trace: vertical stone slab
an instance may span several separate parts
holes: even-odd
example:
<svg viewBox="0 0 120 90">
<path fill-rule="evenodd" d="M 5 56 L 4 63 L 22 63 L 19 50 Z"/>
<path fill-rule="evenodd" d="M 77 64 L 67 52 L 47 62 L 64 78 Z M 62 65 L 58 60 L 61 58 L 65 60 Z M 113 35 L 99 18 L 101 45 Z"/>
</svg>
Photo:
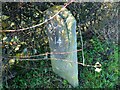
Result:
<svg viewBox="0 0 120 90">
<path fill-rule="evenodd" d="M 74 17 L 73 16 L 70 11 L 68 11 L 65 7 L 59 14 L 55 16 L 52 20 L 48 21 L 46 25 L 45 24 L 46 30 L 46 32 L 48 36 L 50 49 L 51 49 L 51 52 L 58 53 L 66 52 L 66 54 L 55 54 L 51 55 L 51 59 L 54 58 L 57 60 L 51 60 L 52 66 L 53 71 L 60 76 L 65 79 L 74 87 L 78 86 L 78 71 L 77 56 L 77 52 L 73 52 L 73 51 L 77 51 L 77 47 L 76 34 L 76 21 Z M 63 6 L 54 6 L 54 7 L 47 9 L 44 13 L 44 18 L 45 20 L 48 19 L 57 13 Z M 67 53 L 70 52 L 72 53 Z"/>
</svg>

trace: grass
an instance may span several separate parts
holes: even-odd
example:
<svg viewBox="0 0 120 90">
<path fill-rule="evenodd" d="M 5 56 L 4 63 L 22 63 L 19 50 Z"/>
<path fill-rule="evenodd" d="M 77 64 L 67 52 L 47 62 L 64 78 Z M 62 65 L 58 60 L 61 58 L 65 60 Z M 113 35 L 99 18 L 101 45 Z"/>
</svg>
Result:
<svg viewBox="0 0 120 90">
<path fill-rule="evenodd" d="M 96 62 L 100 62 L 102 65 L 102 71 L 99 73 L 94 71 L 94 68 L 92 68 L 82 67 L 79 77 L 81 78 L 79 79 L 85 82 L 80 85 L 81 88 L 115 88 L 118 84 L 118 76 L 120 73 L 118 71 L 118 49 L 117 45 L 111 45 L 110 49 L 108 46 L 110 46 L 104 42 L 102 42 L 98 39 L 94 37 L 94 38 L 90 40 L 89 44 L 93 45 L 92 46 L 91 48 L 89 47 L 84 50 L 85 52 L 86 63 L 89 64 L 94 64 Z"/>
<path fill-rule="evenodd" d="M 78 71 L 79 69 L 79 86 L 77 87 L 78 89 L 81 88 L 115 88 L 119 85 L 118 76 L 120 76 L 120 74 L 118 70 L 118 46 L 113 44 L 109 45 L 104 41 L 100 41 L 98 38 L 94 37 L 93 38 L 86 42 L 84 50 L 85 58 L 85 64 L 95 64 L 96 62 L 100 62 L 102 65 L 102 70 L 100 73 L 96 72 L 95 73 L 95 68 L 89 67 L 84 67 L 80 65 L 79 66 Z M 20 74 L 16 76 L 13 80 L 8 81 L 6 85 L 6 83 L 3 84 L 5 88 L 42 88 L 71 88 L 72 86 L 65 80 L 61 78 L 52 72 L 51 66 L 50 65 L 50 61 L 40 61 L 35 63 L 37 63 L 37 69 L 33 68 L 31 70 L 24 74 Z M 82 62 L 82 56 L 80 51 L 78 54 L 78 61 L 81 62 Z"/>
</svg>

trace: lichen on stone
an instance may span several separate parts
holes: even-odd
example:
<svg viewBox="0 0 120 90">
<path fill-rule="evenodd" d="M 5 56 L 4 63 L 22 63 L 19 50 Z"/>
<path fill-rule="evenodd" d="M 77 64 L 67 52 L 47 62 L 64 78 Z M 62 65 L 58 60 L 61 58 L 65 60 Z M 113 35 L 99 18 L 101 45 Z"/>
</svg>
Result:
<svg viewBox="0 0 120 90">
<path fill-rule="evenodd" d="M 77 39 L 76 32 L 76 21 L 74 17 L 73 16 L 70 11 L 65 8 L 63 9 L 63 6 L 55 6 L 53 7 L 48 9 L 43 13 L 45 14 L 44 19 L 48 19 L 55 15 L 56 16 L 52 19 L 45 25 L 47 34 L 49 39 L 49 45 L 52 53 L 53 52 L 60 52 L 58 53 L 66 52 L 66 54 L 56 54 L 51 55 L 51 58 L 55 58 L 58 60 L 51 60 L 52 66 L 53 71 L 60 76 L 67 80 L 71 85 L 75 87 L 78 86 L 78 71 L 77 56 L 77 52 L 74 52 L 74 53 L 71 51 L 77 51 L 77 44 L 76 37 Z M 57 12 L 59 12 L 62 8 L 62 10 L 62 11 L 58 14 L 56 15 Z M 71 53 L 67 53 L 67 52 L 71 52 Z"/>
</svg>

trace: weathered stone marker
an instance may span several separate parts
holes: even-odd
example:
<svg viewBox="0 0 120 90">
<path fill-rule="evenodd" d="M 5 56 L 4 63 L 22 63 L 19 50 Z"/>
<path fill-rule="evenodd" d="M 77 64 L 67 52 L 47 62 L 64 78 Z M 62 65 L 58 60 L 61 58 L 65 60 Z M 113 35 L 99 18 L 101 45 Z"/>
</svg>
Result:
<svg viewBox="0 0 120 90">
<path fill-rule="evenodd" d="M 51 55 L 51 59 L 53 58 L 57 60 L 51 60 L 52 66 L 53 71 L 57 74 L 65 79 L 74 87 L 78 86 L 78 71 L 77 56 L 77 52 L 73 52 L 73 51 L 77 51 L 77 47 L 76 34 L 76 21 L 74 17 L 73 16 L 70 11 L 69 11 L 65 8 L 57 15 L 45 25 L 47 34 L 48 35 L 50 50 L 51 48 L 51 52 L 57 53 L 59 52 L 59 54 L 56 54 Z M 48 19 L 57 13 L 63 6 L 54 6 L 54 7 L 47 9 L 44 13 L 44 18 L 45 20 Z M 60 53 L 65 52 L 67 52 L 64 54 L 60 54 Z M 72 53 L 67 53 L 70 52 Z"/>
</svg>

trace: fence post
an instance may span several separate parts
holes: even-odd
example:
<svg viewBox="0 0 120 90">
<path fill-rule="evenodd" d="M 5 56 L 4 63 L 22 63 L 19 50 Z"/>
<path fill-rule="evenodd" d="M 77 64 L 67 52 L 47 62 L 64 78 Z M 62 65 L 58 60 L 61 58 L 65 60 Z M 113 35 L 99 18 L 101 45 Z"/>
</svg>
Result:
<svg viewBox="0 0 120 90">
<path fill-rule="evenodd" d="M 78 86 L 78 70 L 77 57 L 77 42 L 76 37 L 77 39 L 76 32 L 76 21 L 74 17 L 73 16 L 70 11 L 68 11 L 65 7 L 60 13 L 56 15 L 53 19 L 49 20 L 45 26 L 46 28 L 46 32 L 48 36 L 49 41 L 49 45 L 52 53 L 53 52 L 55 53 L 59 52 L 59 54 L 53 54 L 51 55 L 51 59 L 54 58 L 58 60 L 51 60 L 52 66 L 53 71 L 60 76 L 65 79 L 74 87 Z M 47 9 L 44 13 L 44 18 L 45 20 L 48 19 L 57 13 L 63 6 L 54 6 L 54 7 Z M 65 54 L 60 54 L 60 52 L 66 52 Z M 71 52 L 72 53 L 66 53 L 69 52 Z M 76 51 L 76 52 L 72 52 L 73 51 Z M 67 61 L 64 61 L 65 60 Z"/>
</svg>

